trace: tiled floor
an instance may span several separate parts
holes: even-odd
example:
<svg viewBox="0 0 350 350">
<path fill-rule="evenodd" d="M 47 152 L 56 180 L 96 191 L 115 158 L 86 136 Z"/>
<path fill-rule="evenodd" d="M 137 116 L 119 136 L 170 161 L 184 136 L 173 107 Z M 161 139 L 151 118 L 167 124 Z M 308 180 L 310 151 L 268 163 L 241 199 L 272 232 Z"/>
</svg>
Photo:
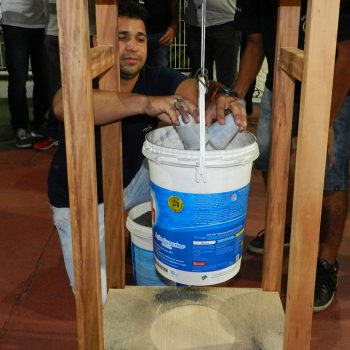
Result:
<svg viewBox="0 0 350 350">
<path fill-rule="evenodd" d="M 0 251 L 0 350 L 76 350 L 75 302 L 66 277 L 59 243 L 51 219 L 51 214 L 46 195 L 46 177 L 53 150 L 45 152 L 37 152 L 33 150 L 18 150 L 11 148 L 0 150 Z M 350 323 L 350 251 L 350 221 L 348 221 L 344 240 L 341 247 L 339 259 L 340 264 L 339 287 L 334 304 L 327 310 L 314 316 L 312 338 L 312 350 L 342 350 L 349 349 L 350 337 L 349 327 Z M 246 235 L 248 240 L 263 227 L 265 204 L 265 191 L 260 175 L 254 172 L 252 176 Z M 256 287 L 260 285 L 262 258 L 245 252 L 240 274 L 229 283 L 235 286 Z"/>
</svg>

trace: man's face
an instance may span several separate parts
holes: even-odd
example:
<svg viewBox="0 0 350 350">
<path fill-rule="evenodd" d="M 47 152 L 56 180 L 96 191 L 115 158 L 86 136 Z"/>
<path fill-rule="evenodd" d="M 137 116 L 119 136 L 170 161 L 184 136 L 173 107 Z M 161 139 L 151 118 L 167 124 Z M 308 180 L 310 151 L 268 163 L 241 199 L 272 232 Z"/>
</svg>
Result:
<svg viewBox="0 0 350 350">
<path fill-rule="evenodd" d="M 144 65 L 147 57 L 147 39 L 144 21 L 137 19 L 133 19 L 126 17 L 118 17 L 119 39 L 119 49 L 120 69 L 121 79 L 131 79 L 137 76 Z"/>
</svg>

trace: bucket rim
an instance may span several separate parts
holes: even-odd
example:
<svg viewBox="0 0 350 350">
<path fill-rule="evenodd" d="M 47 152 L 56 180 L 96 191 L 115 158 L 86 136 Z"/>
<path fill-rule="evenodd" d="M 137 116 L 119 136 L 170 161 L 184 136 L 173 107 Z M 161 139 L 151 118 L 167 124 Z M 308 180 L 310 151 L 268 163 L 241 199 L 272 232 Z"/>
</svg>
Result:
<svg viewBox="0 0 350 350">
<path fill-rule="evenodd" d="M 131 236 L 136 235 L 140 237 L 149 239 L 152 234 L 152 227 L 145 226 L 137 223 L 134 220 L 149 211 L 151 211 L 151 202 L 149 201 L 137 205 L 130 210 L 128 214 L 126 222 L 126 226 L 129 231 Z"/>
<path fill-rule="evenodd" d="M 142 152 L 147 159 L 164 164 L 173 165 L 180 165 L 184 167 L 198 167 L 200 163 L 200 150 L 190 150 L 178 149 L 161 146 L 150 141 L 150 137 L 157 129 L 147 133 L 143 147 Z M 251 138 L 251 143 L 242 147 L 237 149 L 215 150 L 206 151 L 205 160 L 205 168 L 217 168 L 231 166 L 238 166 L 247 164 L 253 162 L 258 157 L 259 153 L 255 135 L 247 131 L 243 131 L 244 134 Z"/>
</svg>

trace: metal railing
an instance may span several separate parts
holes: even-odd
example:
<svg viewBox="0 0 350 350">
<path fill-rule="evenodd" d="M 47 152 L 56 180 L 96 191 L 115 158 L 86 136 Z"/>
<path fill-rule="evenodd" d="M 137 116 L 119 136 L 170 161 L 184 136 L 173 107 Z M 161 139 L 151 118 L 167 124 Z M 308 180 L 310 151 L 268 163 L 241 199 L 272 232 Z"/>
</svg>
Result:
<svg viewBox="0 0 350 350">
<path fill-rule="evenodd" d="M 6 71 L 5 60 L 5 54 L 4 43 L 2 30 L 0 27 L 0 71 Z"/>
<path fill-rule="evenodd" d="M 175 39 L 174 43 L 170 48 L 170 67 L 179 70 L 183 72 L 190 72 L 190 66 L 189 59 L 187 53 L 186 33 L 186 29 L 184 20 L 185 4 L 185 0 L 180 0 L 179 12 L 179 16 L 178 33 Z"/>
</svg>

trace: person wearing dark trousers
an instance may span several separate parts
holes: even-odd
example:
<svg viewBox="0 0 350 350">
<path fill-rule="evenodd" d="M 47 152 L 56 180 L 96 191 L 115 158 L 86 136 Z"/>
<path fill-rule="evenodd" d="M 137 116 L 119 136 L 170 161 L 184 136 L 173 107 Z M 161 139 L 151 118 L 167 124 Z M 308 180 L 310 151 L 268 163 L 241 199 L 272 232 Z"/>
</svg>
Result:
<svg viewBox="0 0 350 350">
<path fill-rule="evenodd" d="M 148 51 L 147 64 L 151 66 L 158 66 L 169 67 L 169 62 L 170 46 L 173 44 L 178 31 L 179 5 L 180 0 L 139 0 L 139 3 L 145 7 L 148 13 L 147 26 L 148 35 L 147 36 L 147 41 Z"/>
<path fill-rule="evenodd" d="M 208 73 L 208 77 L 211 81 L 214 77 L 214 64 L 215 62 L 216 80 L 226 86 L 232 87 L 237 73 L 238 55 L 240 43 L 239 33 L 234 26 L 234 20 L 236 13 L 236 0 L 207 0 L 206 7 L 205 60 L 205 67 Z M 185 20 L 187 27 L 187 41 L 189 52 L 190 63 L 192 76 L 195 76 L 201 66 L 201 38 L 202 0 L 188 0 L 188 6 L 185 11 Z"/>
<path fill-rule="evenodd" d="M 48 91 L 49 107 L 48 120 L 36 134 L 41 138 L 38 142 L 34 143 L 33 148 L 40 150 L 46 150 L 58 145 L 57 134 L 58 122 L 53 113 L 52 108 L 52 99 L 58 87 L 61 83 L 60 61 L 59 54 L 58 28 L 57 19 L 56 0 L 46 0 L 48 7 L 48 22 L 46 27 L 44 43 L 44 50 L 46 63 L 48 82 Z"/>
<path fill-rule="evenodd" d="M 44 42 L 44 47 L 46 64 L 48 81 L 48 90 L 49 106 L 48 121 L 37 131 L 36 136 L 40 138 L 33 146 L 36 150 L 41 151 L 47 150 L 58 145 L 58 125 L 59 123 L 52 110 L 52 101 L 56 91 L 61 84 L 61 77 L 60 62 L 59 45 L 58 30 L 57 15 L 56 0 L 45 0 L 48 5 L 48 15 L 49 19 L 47 24 Z M 89 11 L 90 31 L 92 35 L 96 32 L 95 25 L 95 5 L 94 1 L 90 0 L 88 1 L 89 7 Z"/>
<path fill-rule="evenodd" d="M 2 14 L 1 23 L 4 37 L 6 66 L 8 73 L 8 101 L 11 118 L 11 124 L 16 137 L 16 147 L 21 148 L 31 148 L 33 142 L 30 130 L 34 132 L 40 128 L 46 121 L 45 117 L 48 110 L 48 97 L 47 78 L 44 55 L 44 41 L 45 29 L 47 18 L 45 1 L 23 0 L 14 1 L 8 0 L 2 0 L 1 5 L 1 10 Z M 33 77 L 33 120 L 30 128 L 30 121 L 26 88 L 26 83 L 28 79 L 29 61 Z"/>
<path fill-rule="evenodd" d="M 336 53 L 331 107 L 329 136 L 328 157 L 326 165 L 321 218 L 319 247 L 313 308 L 315 313 L 324 310 L 330 306 L 334 299 L 338 282 L 338 251 L 343 235 L 348 208 L 350 129 L 350 27 L 350 1 L 341 0 L 338 27 Z M 247 33 L 247 44 L 242 56 L 238 77 L 235 86 L 235 90 L 239 97 L 243 98 L 252 82 L 258 73 L 265 55 L 267 60 L 268 70 L 264 92 L 260 105 L 260 111 L 257 129 L 257 138 L 260 154 L 254 165 L 256 169 L 261 170 L 266 184 L 269 162 L 271 131 L 273 121 L 272 116 L 273 79 L 277 22 L 278 0 L 238 0 L 239 15 L 235 22 L 239 31 Z M 303 49 L 304 45 L 307 10 L 307 0 L 302 0 L 299 27 L 299 48 Z M 296 84 L 294 104 L 293 131 L 293 136 L 297 137 L 301 89 L 300 84 Z M 261 230 L 254 239 L 247 243 L 248 250 L 254 253 L 262 254 L 264 250 L 264 230 Z M 287 203 L 286 222 L 284 243 L 285 247 L 290 244 L 292 198 L 289 194 Z M 292 183 L 288 192 L 293 194 Z"/>
</svg>

